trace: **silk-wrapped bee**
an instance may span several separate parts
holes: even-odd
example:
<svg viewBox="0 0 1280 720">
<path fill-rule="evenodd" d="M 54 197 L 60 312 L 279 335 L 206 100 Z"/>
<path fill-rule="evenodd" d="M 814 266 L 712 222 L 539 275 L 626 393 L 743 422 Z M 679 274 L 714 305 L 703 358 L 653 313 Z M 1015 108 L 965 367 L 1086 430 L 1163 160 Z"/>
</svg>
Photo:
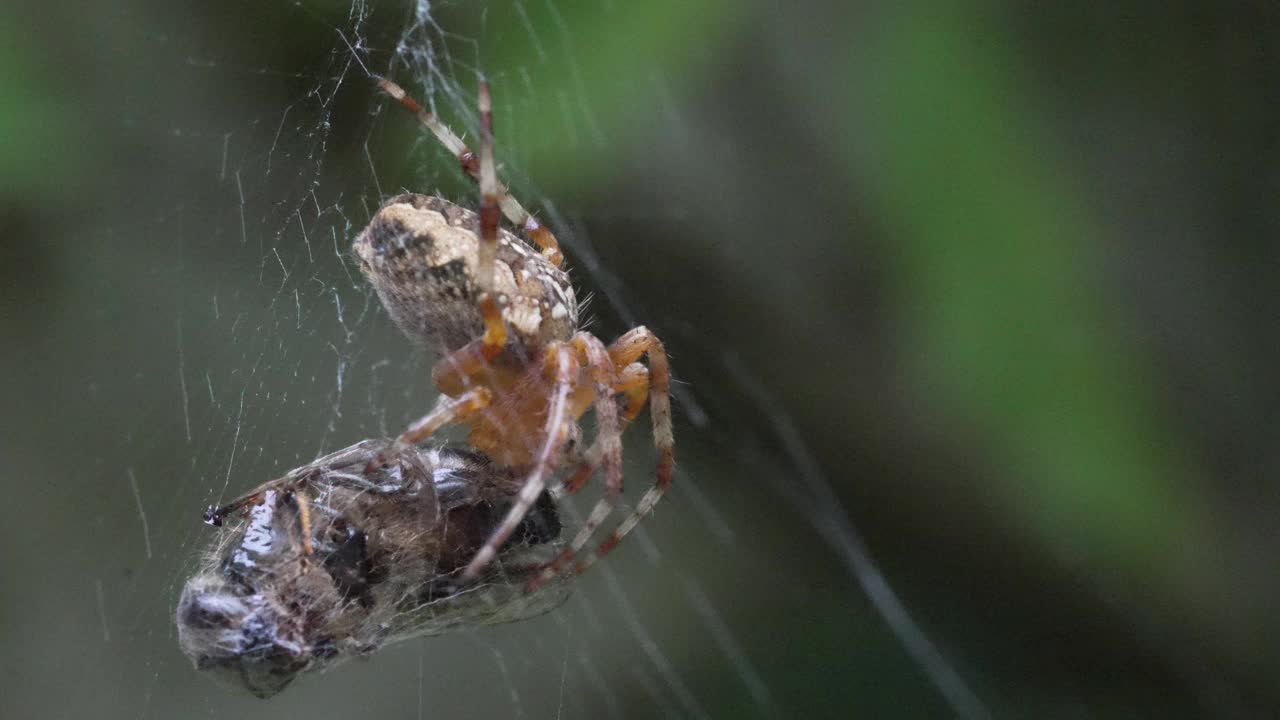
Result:
<svg viewBox="0 0 1280 720">
<path fill-rule="evenodd" d="M 397 447 L 384 440 L 367 440 L 298 468 L 227 505 L 208 509 L 205 520 L 222 528 L 209 547 L 199 571 L 185 585 L 176 612 L 180 646 L 197 667 L 264 698 L 276 694 L 301 673 L 326 669 L 352 657 L 368 654 L 389 643 L 453 630 L 526 619 L 556 608 L 569 595 L 569 582 L 553 580 L 530 591 L 527 584 L 563 549 L 558 516 L 550 496 L 544 493 L 480 579 L 460 583 L 459 575 L 515 502 L 524 479 L 470 449 Z M 370 462 L 376 458 L 390 458 L 385 465 Z"/>
</svg>

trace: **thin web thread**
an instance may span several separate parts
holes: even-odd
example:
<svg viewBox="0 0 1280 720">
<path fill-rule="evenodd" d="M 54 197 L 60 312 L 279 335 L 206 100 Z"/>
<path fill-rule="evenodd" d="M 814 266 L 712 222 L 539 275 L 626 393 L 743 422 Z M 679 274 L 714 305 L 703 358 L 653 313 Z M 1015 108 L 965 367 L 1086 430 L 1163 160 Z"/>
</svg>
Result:
<svg viewBox="0 0 1280 720">
<path fill-rule="evenodd" d="M 991 717 L 990 711 L 916 623 L 871 558 L 869 549 L 843 509 L 818 463 L 789 416 L 736 355 L 729 354 L 724 357 L 724 365 L 751 400 L 771 422 L 789 459 L 800 472 L 800 477 L 811 494 L 810 498 L 803 498 L 789 486 L 781 487 L 784 496 L 811 519 L 818 532 L 839 555 L 891 630 L 908 653 L 918 664 L 958 716 L 970 720 L 983 720 Z"/>
</svg>

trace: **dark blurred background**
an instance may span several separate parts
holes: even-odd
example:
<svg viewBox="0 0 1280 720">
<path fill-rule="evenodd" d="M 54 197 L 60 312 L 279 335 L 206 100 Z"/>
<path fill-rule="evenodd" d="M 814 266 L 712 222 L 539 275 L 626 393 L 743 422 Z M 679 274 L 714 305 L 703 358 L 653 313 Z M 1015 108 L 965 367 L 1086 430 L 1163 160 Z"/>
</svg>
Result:
<svg viewBox="0 0 1280 720">
<path fill-rule="evenodd" d="M 1280 187 L 1280 6 L 1270 3 L 810 3 L 533 0 L 527 3 L 134 2 L 33 4 L 0 8 L 0 316 L 1 458 L 0 708 L 4 717 L 946 717 L 961 713 L 874 610 L 849 567 L 847 514 L 902 600 L 983 706 L 995 717 L 1263 717 L 1280 709 L 1277 447 Z M 409 349 L 360 282 L 345 250 L 381 199 L 404 187 L 466 200 L 475 191 L 412 119 L 377 96 L 360 63 L 429 97 L 450 124 L 473 129 L 477 71 L 492 80 L 504 175 L 561 236 L 603 338 L 644 322 L 667 339 L 680 380 L 678 488 L 647 524 L 556 613 L 518 625 L 407 643 L 297 685 L 270 702 L 237 696 L 195 673 L 177 648 L 170 612 L 208 534 L 198 510 L 323 453 L 400 427 L 430 402 L 429 354 Z M 628 482 L 634 497 L 651 462 L 645 431 L 630 432 Z"/>
</svg>

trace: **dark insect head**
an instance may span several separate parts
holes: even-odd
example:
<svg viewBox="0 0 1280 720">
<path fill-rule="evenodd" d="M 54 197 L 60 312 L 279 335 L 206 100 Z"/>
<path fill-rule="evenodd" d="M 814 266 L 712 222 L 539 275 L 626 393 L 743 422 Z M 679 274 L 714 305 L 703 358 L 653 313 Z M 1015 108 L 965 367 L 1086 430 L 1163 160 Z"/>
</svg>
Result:
<svg viewBox="0 0 1280 720">
<path fill-rule="evenodd" d="M 198 669 L 208 671 L 227 685 L 247 689 L 257 697 L 270 697 L 286 687 L 298 673 L 306 669 L 312 662 L 311 653 L 287 636 L 268 602 L 260 595 L 246 593 L 221 578 L 201 576 L 189 581 L 180 599 L 176 615 L 180 645 Z"/>
</svg>

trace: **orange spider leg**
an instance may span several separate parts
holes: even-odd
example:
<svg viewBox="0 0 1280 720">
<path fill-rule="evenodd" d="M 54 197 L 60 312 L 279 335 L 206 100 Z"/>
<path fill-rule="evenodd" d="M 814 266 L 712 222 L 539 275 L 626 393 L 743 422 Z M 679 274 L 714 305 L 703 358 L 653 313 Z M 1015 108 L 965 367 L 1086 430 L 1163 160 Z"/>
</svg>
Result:
<svg viewBox="0 0 1280 720">
<path fill-rule="evenodd" d="M 650 381 L 649 370 L 644 365 L 634 362 L 621 370 L 619 383 L 614 386 L 614 391 L 623 394 L 627 397 L 627 402 L 622 415 L 625 422 L 628 423 L 636 418 L 644 407 L 648 400 L 650 392 Z"/>
<path fill-rule="evenodd" d="M 431 132 L 458 160 L 462 169 L 475 179 L 482 181 L 483 157 L 479 161 L 476 156 L 459 137 L 397 84 L 385 78 L 375 77 L 380 89 L 418 117 L 419 122 Z M 535 218 L 513 197 L 505 186 L 495 182 L 495 195 L 498 205 L 512 224 L 521 229 L 529 240 L 541 249 L 542 255 L 556 267 L 561 267 L 563 256 L 558 242 L 552 233 Z M 488 91 L 486 83 L 482 83 L 482 102 L 487 106 Z M 482 118 L 482 125 L 492 123 Z M 482 116 L 487 112 L 482 106 Z"/>
<path fill-rule="evenodd" d="M 476 274 L 476 283 L 480 290 L 482 303 L 487 298 L 491 303 L 500 213 L 498 205 L 498 185 L 494 152 L 494 137 L 492 123 L 491 99 L 487 83 L 482 81 L 479 90 L 479 109 L 481 120 L 481 146 L 480 167 L 478 176 L 481 201 L 479 210 L 480 236 Z"/>
<path fill-rule="evenodd" d="M 420 123 L 424 126 L 452 153 L 457 157 L 463 169 L 474 176 L 479 172 L 475 156 L 461 139 L 409 95 L 397 84 L 385 78 L 375 77 L 375 80 L 383 91 L 417 116 Z"/>
<path fill-rule="evenodd" d="M 467 420 L 488 406 L 492 400 L 492 393 L 487 387 L 477 386 L 466 391 L 455 397 L 443 395 L 438 399 L 436 405 L 429 413 L 412 424 L 389 445 L 371 459 L 364 472 L 371 472 L 377 468 L 387 466 L 391 458 L 401 454 L 410 447 L 426 439 L 446 425 Z"/>
<path fill-rule="evenodd" d="M 481 201 L 479 210 L 480 228 L 480 239 L 476 272 L 476 284 L 479 290 L 478 304 L 484 321 L 485 333 L 479 340 L 479 353 L 484 360 L 491 360 L 501 353 L 506 341 L 506 329 L 496 299 L 493 295 L 494 271 L 500 215 L 497 203 L 499 188 L 496 177 L 490 96 L 487 83 L 481 82 L 479 103 L 482 121 L 482 147 L 480 163 L 480 181 Z"/>
<path fill-rule="evenodd" d="M 571 544 L 536 577 L 528 581 L 527 590 L 532 593 L 544 582 L 554 576 L 590 538 L 612 511 L 622 491 L 623 481 L 621 463 L 622 449 L 620 424 L 613 389 L 616 385 L 616 369 L 603 343 L 590 333 L 578 332 L 572 339 L 572 345 L 587 365 L 593 384 L 594 406 L 596 413 L 597 437 L 593 447 L 599 447 L 599 463 L 603 466 L 605 477 L 605 491 Z"/>
<path fill-rule="evenodd" d="M 442 357 L 432 368 L 432 380 L 439 390 L 445 394 L 457 396 L 472 384 L 473 379 L 492 370 L 490 362 L 501 354 L 505 344 L 506 331 L 500 312 L 495 303 L 481 301 L 481 308 L 486 328 L 483 336 Z"/>
<path fill-rule="evenodd" d="M 670 373 L 664 346 L 652 332 L 642 326 L 626 333 L 610 346 L 609 354 L 615 366 L 627 369 L 639 358 L 647 355 L 649 362 L 647 383 L 655 446 L 658 456 L 655 472 L 655 483 L 641 499 L 632 513 L 621 521 L 616 529 L 591 553 L 577 563 L 571 572 L 572 576 L 580 574 L 613 549 L 653 508 L 671 484 L 674 464 L 674 446 L 669 397 Z M 553 576 L 575 556 L 587 539 L 580 533 L 572 545 L 539 576 L 530 582 L 530 590 Z M 591 463 L 593 446 L 584 465 L 571 481 L 578 480 L 580 484 L 595 471 Z M 629 379 L 633 391 L 643 387 L 640 374 L 631 370 Z M 628 392 L 628 409 L 638 413 L 643 404 Z M 597 504 L 597 509 L 609 501 L 607 496 Z M 592 510 L 592 518 L 596 518 L 596 510 Z M 580 481 L 578 476 L 585 472 Z"/>
<path fill-rule="evenodd" d="M 485 327 L 483 336 L 442 357 L 432 368 L 433 383 L 445 394 L 457 396 L 471 386 L 475 377 L 491 374 L 496 368 L 490 363 L 501 354 L 505 346 L 507 333 L 500 309 L 489 293 L 483 293 L 478 300 Z"/>
<path fill-rule="evenodd" d="M 513 215 L 517 217 L 523 217 L 523 222 L 511 221 L 521 228 L 527 238 L 541 250 L 543 256 L 555 267 L 561 267 L 563 260 L 563 255 L 558 242 L 554 235 L 534 217 L 530 214 L 507 192 L 501 199 L 500 203 L 505 215 L 510 219 Z"/>
<path fill-rule="evenodd" d="M 494 271 L 500 215 L 498 200 L 501 188 L 497 181 L 492 123 L 491 100 L 487 83 L 481 82 L 479 100 L 482 142 L 478 171 L 481 200 L 479 212 L 480 236 L 475 280 L 479 291 L 477 301 L 484 323 L 485 331 L 483 336 L 441 359 L 433 369 L 433 379 L 442 392 L 455 395 L 461 392 L 470 379 L 488 369 L 488 363 L 500 355 L 506 343 L 507 333 L 501 311 L 493 295 Z"/>
<path fill-rule="evenodd" d="M 562 453 L 568 438 L 567 425 L 571 418 L 569 400 L 577 384 L 580 367 L 572 346 L 557 342 L 549 345 L 543 360 L 543 373 L 554 377 L 553 391 L 550 396 L 542 446 L 516 500 L 501 523 L 492 533 L 464 570 L 460 578 L 461 583 L 473 582 L 496 556 L 499 550 L 533 506 L 545 488 L 545 477 Z"/>
<path fill-rule="evenodd" d="M 617 528 L 597 548 L 593 553 L 584 558 L 574 567 L 573 574 L 580 574 L 613 549 L 653 508 L 665 493 L 672 481 L 674 465 L 674 442 L 669 395 L 670 375 L 667 356 L 662 342 L 643 325 L 627 332 L 610 346 L 610 354 L 616 365 L 628 365 L 642 356 L 647 356 L 650 374 L 649 404 L 657 461 L 655 469 L 655 484 L 643 496 L 632 513 L 621 521 Z"/>
<path fill-rule="evenodd" d="M 620 432 L 624 430 L 639 414 L 648 400 L 649 390 L 649 371 L 643 364 L 633 363 L 621 370 L 618 382 L 613 385 L 612 391 L 627 396 L 627 402 L 621 415 Z M 602 450 L 601 440 L 597 439 L 587 450 L 572 476 L 563 483 L 564 490 L 571 494 L 576 493 L 594 473 L 600 463 Z"/>
</svg>

